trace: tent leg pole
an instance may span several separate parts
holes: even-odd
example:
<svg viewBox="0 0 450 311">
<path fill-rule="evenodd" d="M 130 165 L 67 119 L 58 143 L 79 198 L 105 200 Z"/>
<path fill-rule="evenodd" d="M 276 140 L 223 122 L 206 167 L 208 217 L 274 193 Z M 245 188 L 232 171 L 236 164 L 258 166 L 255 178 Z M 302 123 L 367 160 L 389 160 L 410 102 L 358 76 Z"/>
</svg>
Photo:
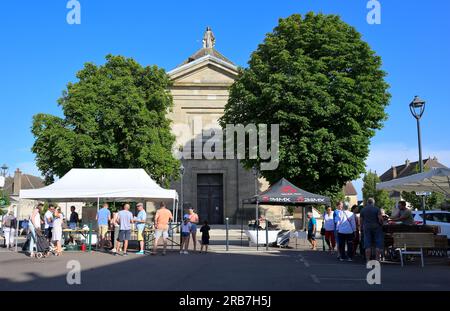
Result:
<svg viewBox="0 0 450 311">
<path fill-rule="evenodd" d="M 241 248 L 243 245 L 243 204 L 241 201 L 241 208 L 240 213 L 241 211 L 241 218 L 240 216 L 241 220 Z"/>
<path fill-rule="evenodd" d="M 258 212 L 259 207 L 258 200 L 256 202 L 256 218 L 255 222 L 256 228 L 256 237 L 257 235 L 256 243 L 257 241 L 256 246 L 257 250 L 259 250 L 259 210 Z"/>
<path fill-rule="evenodd" d="M 15 251 L 17 254 L 18 250 L 18 246 L 19 230 L 19 216 L 20 204 L 17 205 L 16 214 L 16 225 L 15 242 Z"/>
</svg>

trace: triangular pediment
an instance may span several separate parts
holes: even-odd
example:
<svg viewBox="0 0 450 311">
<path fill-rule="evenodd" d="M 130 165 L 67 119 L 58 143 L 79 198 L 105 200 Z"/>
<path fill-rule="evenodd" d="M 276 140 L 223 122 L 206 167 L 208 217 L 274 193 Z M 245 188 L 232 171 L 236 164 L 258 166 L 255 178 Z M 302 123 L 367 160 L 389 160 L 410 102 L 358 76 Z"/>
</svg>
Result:
<svg viewBox="0 0 450 311">
<path fill-rule="evenodd" d="M 168 73 L 175 85 L 176 84 L 232 84 L 238 76 L 238 70 L 236 66 L 210 56 L 205 56 L 193 62 L 184 65 L 173 70 Z"/>
</svg>

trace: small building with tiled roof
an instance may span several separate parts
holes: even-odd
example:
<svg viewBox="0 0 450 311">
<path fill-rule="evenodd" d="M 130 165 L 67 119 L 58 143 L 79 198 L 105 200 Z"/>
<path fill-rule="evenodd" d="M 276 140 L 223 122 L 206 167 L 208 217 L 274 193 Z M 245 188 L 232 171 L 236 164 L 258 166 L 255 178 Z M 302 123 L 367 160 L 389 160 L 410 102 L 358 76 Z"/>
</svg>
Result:
<svg viewBox="0 0 450 311">
<path fill-rule="evenodd" d="M 347 182 L 343 188 L 344 193 L 346 201 L 348 202 L 350 207 L 351 207 L 354 205 L 358 205 L 357 191 L 356 190 L 352 182 L 350 181 L 348 182 Z"/>
<path fill-rule="evenodd" d="M 419 161 L 411 162 L 410 160 L 406 160 L 404 164 L 393 166 L 381 175 L 380 176 L 380 181 L 384 182 L 399 178 L 406 177 L 415 174 L 419 173 Z M 429 157 L 429 158 L 423 160 L 423 167 L 425 171 L 432 168 L 447 168 L 446 166 L 439 162 L 437 158 L 433 156 L 433 158 Z M 400 193 L 395 191 L 390 193 L 390 197 L 397 202 L 402 199 Z"/>
<path fill-rule="evenodd" d="M 3 190 L 7 196 L 18 196 L 21 189 L 36 189 L 41 188 L 45 186 L 44 180 L 40 177 L 27 174 L 23 174 L 18 168 L 13 175 L 15 176 L 9 176 L 5 177 L 5 184 Z"/>
<path fill-rule="evenodd" d="M 381 182 L 386 182 L 398 178 L 406 177 L 415 174 L 419 173 L 419 161 L 411 162 L 407 159 L 404 164 L 393 166 L 388 170 L 381 175 L 380 178 Z M 446 166 L 440 163 L 436 157 L 432 158 L 431 157 L 423 160 L 423 164 L 424 170 L 435 168 L 446 168 Z"/>
</svg>

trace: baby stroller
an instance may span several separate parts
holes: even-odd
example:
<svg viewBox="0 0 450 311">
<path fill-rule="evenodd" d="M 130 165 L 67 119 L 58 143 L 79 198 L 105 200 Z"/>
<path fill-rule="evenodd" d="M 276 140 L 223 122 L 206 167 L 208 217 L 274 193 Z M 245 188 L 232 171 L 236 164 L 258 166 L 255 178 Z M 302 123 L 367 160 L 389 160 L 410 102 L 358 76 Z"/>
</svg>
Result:
<svg viewBox="0 0 450 311">
<path fill-rule="evenodd" d="M 277 246 L 281 247 L 282 248 L 287 248 L 289 244 L 291 231 L 286 230 L 282 230 L 278 233 L 277 238 L 277 243 L 276 241 Z"/>
</svg>

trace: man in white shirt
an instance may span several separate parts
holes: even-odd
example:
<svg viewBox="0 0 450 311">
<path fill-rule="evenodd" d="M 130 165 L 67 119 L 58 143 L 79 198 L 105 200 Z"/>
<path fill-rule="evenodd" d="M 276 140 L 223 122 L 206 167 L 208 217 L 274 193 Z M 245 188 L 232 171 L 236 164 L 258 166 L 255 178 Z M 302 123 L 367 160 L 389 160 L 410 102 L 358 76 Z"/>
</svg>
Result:
<svg viewBox="0 0 450 311">
<path fill-rule="evenodd" d="M 47 239 L 51 242 L 52 236 L 53 223 L 55 207 L 53 205 L 49 205 L 49 207 L 48 209 L 44 215 L 44 234 Z"/>
</svg>

